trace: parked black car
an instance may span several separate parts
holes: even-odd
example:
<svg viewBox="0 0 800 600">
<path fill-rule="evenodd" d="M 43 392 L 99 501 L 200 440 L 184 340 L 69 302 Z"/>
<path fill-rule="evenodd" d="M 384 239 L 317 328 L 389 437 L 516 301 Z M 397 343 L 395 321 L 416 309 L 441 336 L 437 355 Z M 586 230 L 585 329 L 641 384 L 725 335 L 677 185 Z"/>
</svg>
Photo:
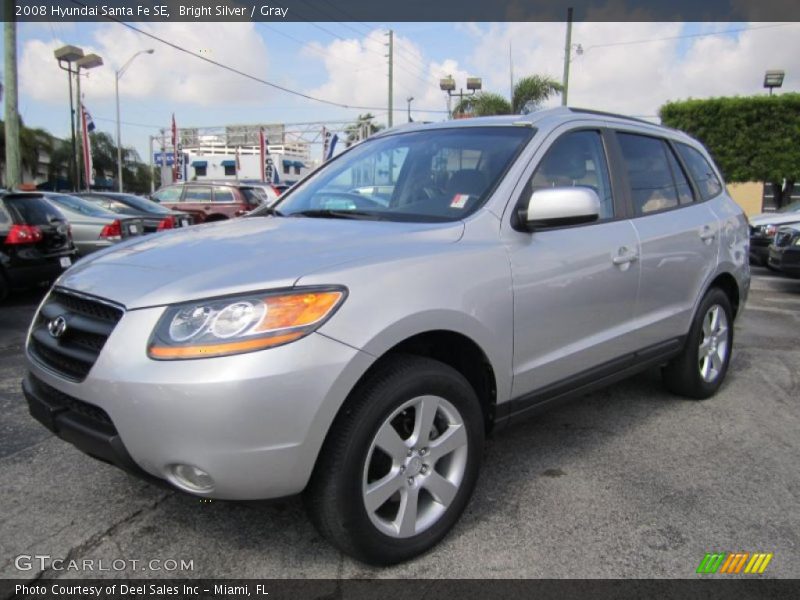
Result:
<svg viewBox="0 0 800 600">
<path fill-rule="evenodd" d="M 772 244 L 769 248 L 769 252 L 768 265 L 773 268 L 787 275 L 796 277 L 800 277 L 800 223 L 779 228 Z"/>
<path fill-rule="evenodd" d="M 70 227 L 64 215 L 40 194 L 30 193 L 7 193 L 0 196 L 0 299 L 6 296 L 11 289 L 28 287 L 55 280 L 76 258 L 76 249 L 73 243 Z"/>
<path fill-rule="evenodd" d="M 95 192 L 76 193 L 76 195 L 94 203 L 109 211 L 122 215 L 141 216 L 143 221 L 144 233 L 150 233 L 170 229 L 189 226 L 193 223 L 193 217 L 187 213 L 170 209 L 151 200 L 131 194 L 110 192 Z"/>
</svg>

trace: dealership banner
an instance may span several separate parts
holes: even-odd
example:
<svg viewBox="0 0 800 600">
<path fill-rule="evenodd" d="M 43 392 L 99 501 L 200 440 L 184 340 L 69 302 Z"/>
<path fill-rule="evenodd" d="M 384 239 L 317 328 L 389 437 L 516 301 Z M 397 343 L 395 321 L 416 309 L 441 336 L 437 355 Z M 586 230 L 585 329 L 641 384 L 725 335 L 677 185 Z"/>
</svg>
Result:
<svg viewBox="0 0 800 600">
<path fill-rule="evenodd" d="M 168 21 L 373 22 L 483 22 L 564 21 L 567 7 L 573 7 L 575 21 L 615 22 L 672 21 L 732 22 L 743 21 L 800 21 L 800 3 L 795 0 L 766 0 L 759 2 L 747 2 L 740 0 L 670 0 L 558 0 L 436 0 L 407 0 L 395 2 L 379 2 L 375 0 L 274 0 L 241 0 L 231 3 L 218 0 L 195 0 L 150 2 L 144 3 L 133 0 L 55 0 L 43 1 L 18 0 L 0 3 L 3 20 L 36 21 Z"/>
</svg>

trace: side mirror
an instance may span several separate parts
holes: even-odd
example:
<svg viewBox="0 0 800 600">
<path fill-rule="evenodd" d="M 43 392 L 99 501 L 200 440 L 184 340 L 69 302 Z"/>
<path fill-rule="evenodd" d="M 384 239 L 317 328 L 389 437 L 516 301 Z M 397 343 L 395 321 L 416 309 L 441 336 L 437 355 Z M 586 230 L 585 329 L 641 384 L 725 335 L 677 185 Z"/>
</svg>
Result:
<svg viewBox="0 0 800 600">
<path fill-rule="evenodd" d="M 542 188 L 532 194 L 527 206 L 519 210 L 519 219 L 522 226 L 529 231 L 544 228 L 566 226 L 592 222 L 598 220 L 600 212 L 600 199 L 594 190 L 583 187 Z"/>
</svg>

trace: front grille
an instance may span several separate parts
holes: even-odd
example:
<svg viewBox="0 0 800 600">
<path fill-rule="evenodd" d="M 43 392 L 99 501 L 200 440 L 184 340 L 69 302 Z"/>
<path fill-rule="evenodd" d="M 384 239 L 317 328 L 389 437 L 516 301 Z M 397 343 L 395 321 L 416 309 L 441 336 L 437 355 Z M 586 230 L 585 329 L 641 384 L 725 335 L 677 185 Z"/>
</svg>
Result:
<svg viewBox="0 0 800 600">
<path fill-rule="evenodd" d="M 63 290 L 53 290 L 40 310 L 35 320 L 30 336 L 29 347 L 32 356 L 43 365 L 69 379 L 79 381 L 84 379 L 95 362 L 106 341 L 123 314 L 123 309 L 100 301 L 70 293 Z M 61 334 L 57 336 L 50 332 L 49 325 L 60 317 L 64 318 L 66 326 Z"/>
<path fill-rule="evenodd" d="M 57 409 L 79 415 L 102 427 L 106 431 L 116 431 L 109 415 L 101 408 L 73 397 L 58 390 L 40 380 L 31 374 L 29 380 L 34 393 L 48 404 L 52 408 Z"/>
<path fill-rule="evenodd" d="M 775 245 L 778 247 L 782 247 L 789 246 L 794 236 L 793 232 L 778 232 L 775 237 Z"/>
</svg>

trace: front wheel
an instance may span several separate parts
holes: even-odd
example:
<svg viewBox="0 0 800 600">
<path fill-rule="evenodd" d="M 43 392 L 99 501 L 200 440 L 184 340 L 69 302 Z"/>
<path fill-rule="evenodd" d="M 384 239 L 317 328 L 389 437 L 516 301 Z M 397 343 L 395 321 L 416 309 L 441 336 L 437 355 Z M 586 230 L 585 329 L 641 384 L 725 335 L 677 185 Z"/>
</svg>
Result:
<svg viewBox="0 0 800 600">
<path fill-rule="evenodd" d="M 699 306 L 682 352 L 663 369 L 663 378 L 668 389 L 677 394 L 696 399 L 705 399 L 716 393 L 725 378 L 731 357 L 733 341 L 733 317 L 729 297 L 719 288 L 712 288 L 703 299 Z"/>
<path fill-rule="evenodd" d="M 367 563 L 382 565 L 397 563 L 423 553 L 441 540 L 458 520 L 472 493 L 479 472 L 484 436 L 484 424 L 481 408 L 474 390 L 462 375 L 447 365 L 431 359 L 413 356 L 397 356 L 389 359 L 356 388 L 333 424 L 306 493 L 306 500 L 310 515 L 321 534 L 343 551 Z"/>
</svg>

